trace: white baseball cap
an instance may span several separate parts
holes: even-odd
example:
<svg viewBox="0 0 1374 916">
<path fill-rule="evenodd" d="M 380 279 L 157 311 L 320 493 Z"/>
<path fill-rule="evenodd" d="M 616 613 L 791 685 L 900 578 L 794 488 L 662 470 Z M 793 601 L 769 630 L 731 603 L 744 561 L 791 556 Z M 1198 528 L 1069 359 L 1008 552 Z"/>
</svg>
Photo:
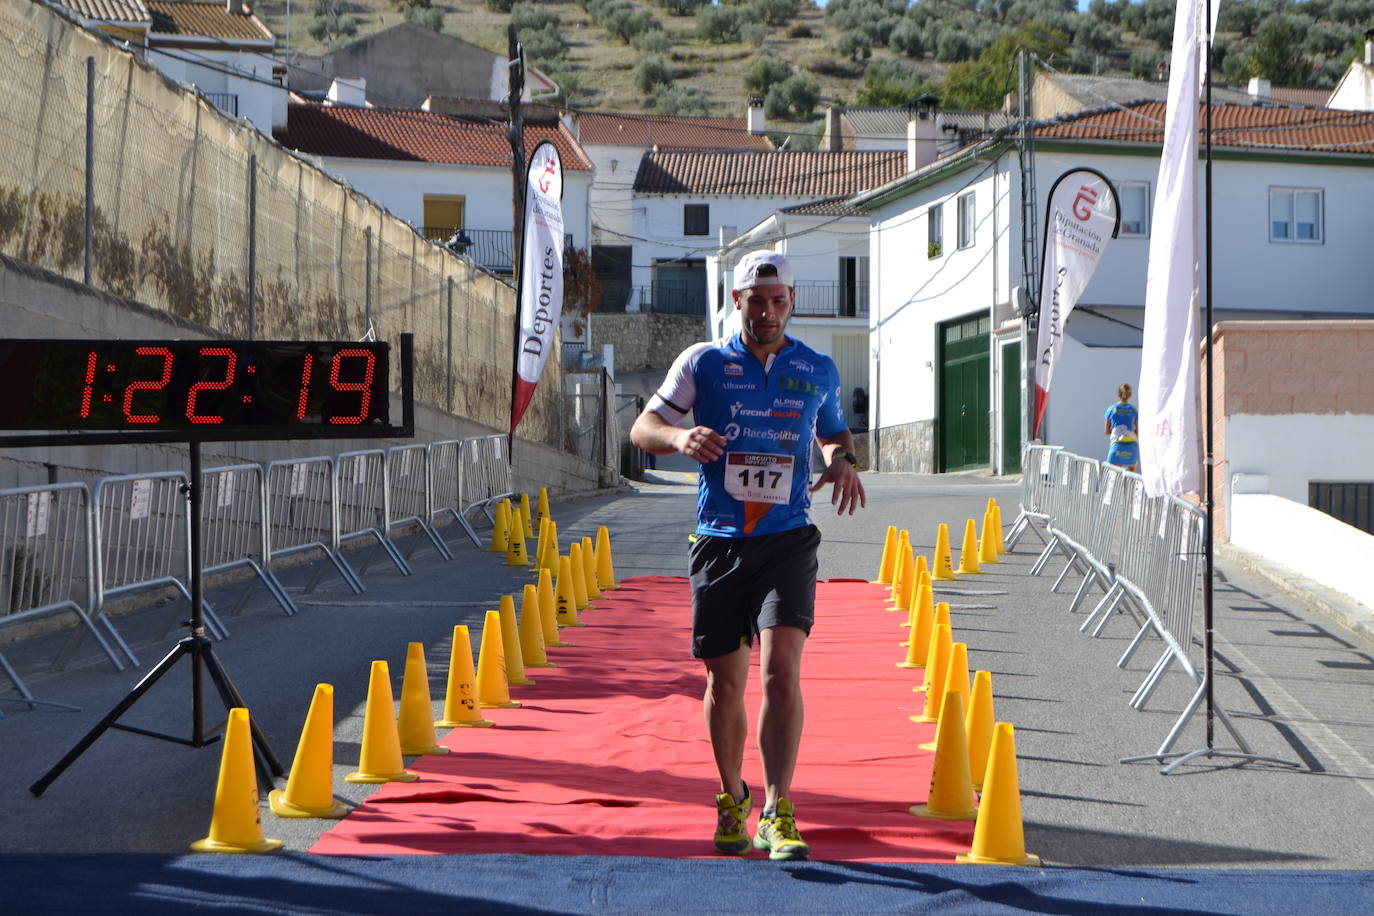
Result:
<svg viewBox="0 0 1374 916">
<path fill-rule="evenodd" d="M 742 291 L 761 285 L 780 284 L 790 288 L 795 286 L 793 269 L 784 256 L 772 250 L 765 249 L 751 252 L 745 255 L 735 267 L 733 290 Z M 759 274 L 762 269 L 766 273 L 762 279 Z M 776 272 L 776 278 L 767 275 Z"/>
</svg>

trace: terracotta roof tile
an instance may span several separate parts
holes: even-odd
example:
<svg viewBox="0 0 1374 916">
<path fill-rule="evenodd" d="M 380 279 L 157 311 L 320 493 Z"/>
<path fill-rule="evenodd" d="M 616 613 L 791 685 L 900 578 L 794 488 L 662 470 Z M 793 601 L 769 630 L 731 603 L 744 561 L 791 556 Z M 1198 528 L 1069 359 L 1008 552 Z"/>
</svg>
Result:
<svg viewBox="0 0 1374 916">
<path fill-rule="evenodd" d="M 243 5 L 244 13 L 232 14 L 228 12 L 226 2 L 189 2 L 185 0 L 144 0 L 152 19 L 152 33 L 162 35 L 269 40 L 273 38 L 272 33 L 255 17 L 247 4 Z"/>
<path fill-rule="evenodd" d="M 61 5 L 85 19 L 108 22 L 147 22 L 150 18 L 147 10 L 139 0 L 61 0 Z"/>
<path fill-rule="evenodd" d="M 832 217 L 855 216 L 867 216 L 867 212 L 858 209 L 847 202 L 848 196 L 843 197 L 829 198 L 782 208 L 780 212 L 795 215 L 802 215 Z"/>
<path fill-rule="evenodd" d="M 463 119 L 417 110 L 342 107 L 292 103 L 288 108 L 288 128 L 276 136 L 283 145 L 303 153 L 334 157 L 427 162 L 481 166 L 510 167 L 511 156 L 504 124 L 483 120 Z M 525 125 L 527 157 L 541 140 L 550 139 L 558 149 L 565 171 L 590 171 L 592 163 L 558 121 Z"/>
<path fill-rule="evenodd" d="M 1316 108 L 1295 108 L 1213 104 L 1213 148 L 1235 148 L 1374 154 L 1374 113 L 1341 111 Z M 1086 112 L 1035 125 L 1036 139 L 1087 139 L 1158 145 L 1162 143 L 1165 103 L 1145 100 L 1122 108 Z"/>
<path fill-rule="evenodd" d="M 666 150 L 724 150 L 728 149 L 767 150 L 774 148 L 768 136 L 749 134 L 745 118 L 684 117 L 629 114 L 613 114 L 589 112 L 577 115 L 578 139 L 585 144 L 625 145 Z"/>
<path fill-rule="evenodd" d="M 882 185 L 900 176 L 906 169 L 906 153 L 902 151 L 775 151 L 771 152 L 651 152 L 643 155 L 633 190 L 639 193 L 790 196 L 813 198 L 845 196 Z"/>
</svg>

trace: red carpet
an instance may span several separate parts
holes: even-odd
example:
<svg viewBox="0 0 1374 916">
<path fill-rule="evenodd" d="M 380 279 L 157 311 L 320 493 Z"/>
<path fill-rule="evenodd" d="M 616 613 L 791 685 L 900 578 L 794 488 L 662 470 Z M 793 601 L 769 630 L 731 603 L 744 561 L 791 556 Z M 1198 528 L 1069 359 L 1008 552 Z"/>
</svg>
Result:
<svg viewBox="0 0 1374 916">
<path fill-rule="evenodd" d="M 645 577 L 628 580 L 581 615 L 588 626 L 561 631 L 576 647 L 549 650 L 557 669 L 528 669 L 536 685 L 511 689 L 524 708 L 483 711 L 496 727 L 453 730 L 441 739 L 452 755 L 416 758 L 409 768 L 422 774 L 417 783 L 385 785 L 316 843 L 311 852 L 331 854 L 526 853 L 680 857 L 713 856 L 714 797 L 718 785 L 702 718 L 703 670 L 690 655 L 690 596 L 684 578 Z M 886 588 L 856 581 L 829 581 L 818 585 L 816 624 L 802 660 L 806 723 L 794 785 L 799 827 L 818 860 L 948 862 L 970 848 L 973 824 L 916 818 L 906 809 L 926 799 L 934 756 L 916 746 L 934 738 L 934 726 L 909 722 L 923 696 L 912 692 L 916 672 L 895 667 L 905 656 L 898 614 L 884 611 Z M 762 773 L 752 738 L 759 696 L 756 651 L 749 703 L 751 738 L 743 772 L 762 802 Z"/>
</svg>

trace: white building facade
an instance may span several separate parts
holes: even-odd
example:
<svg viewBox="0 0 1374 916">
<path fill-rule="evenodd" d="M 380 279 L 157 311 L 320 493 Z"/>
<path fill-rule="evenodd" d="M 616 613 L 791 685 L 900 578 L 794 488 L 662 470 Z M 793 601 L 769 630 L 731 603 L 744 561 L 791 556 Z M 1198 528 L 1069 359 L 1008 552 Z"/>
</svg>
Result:
<svg viewBox="0 0 1374 916">
<path fill-rule="evenodd" d="M 1036 286 L 1023 270 L 1022 179 L 1016 150 L 1009 141 L 990 141 L 964 150 L 852 202 L 871 215 L 870 377 L 874 467 L 895 471 L 1017 471 L 1027 423 L 1024 298 L 1018 287 Z M 1215 150 L 1213 167 L 1214 319 L 1365 317 L 1374 312 L 1374 300 L 1363 272 L 1374 227 L 1374 155 L 1349 152 L 1362 135 L 1374 142 L 1374 130 L 1355 119 L 1337 124 L 1348 136 L 1321 137 L 1300 125 L 1313 118 L 1332 119 L 1326 111 L 1219 106 L 1217 118 L 1233 118 L 1229 145 Z M 1035 251 L 1044 243 L 1045 200 L 1056 178 L 1073 167 L 1093 167 L 1113 180 L 1121 199 L 1122 225 L 1067 325 L 1040 439 L 1092 457 L 1106 453 L 1102 416 L 1123 381 L 1137 388 L 1151 214 L 1159 164 L 1159 140 L 1122 140 L 1113 116 L 1128 115 L 1162 124 L 1163 103 L 1143 103 L 1132 111 L 1074 117 L 1039 128 L 1034 146 Z M 1199 240 L 1204 217 L 1199 186 Z M 1299 121 L 1292 135 L 1281 131 Z"/>
</svg>

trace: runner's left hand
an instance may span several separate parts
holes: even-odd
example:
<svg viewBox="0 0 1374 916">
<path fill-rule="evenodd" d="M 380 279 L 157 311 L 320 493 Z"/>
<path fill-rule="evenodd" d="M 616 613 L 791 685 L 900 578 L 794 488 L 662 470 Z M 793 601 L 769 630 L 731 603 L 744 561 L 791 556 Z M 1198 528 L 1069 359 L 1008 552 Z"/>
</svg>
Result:
<svg viewBox="0 0 1374 916">
<path fill-rule="evenodd" d="M 810 492 L 815 493 L 827 484 L 833 484 L 831 503 L 837 506 L 837 514 L 854 514 L 857 509 L 866 506 L 866 496 L 858 471 L 845 460 L 836 460 L 829 465 L 820 476 L 816 483 L 810 487 Z"/>
</svg>

